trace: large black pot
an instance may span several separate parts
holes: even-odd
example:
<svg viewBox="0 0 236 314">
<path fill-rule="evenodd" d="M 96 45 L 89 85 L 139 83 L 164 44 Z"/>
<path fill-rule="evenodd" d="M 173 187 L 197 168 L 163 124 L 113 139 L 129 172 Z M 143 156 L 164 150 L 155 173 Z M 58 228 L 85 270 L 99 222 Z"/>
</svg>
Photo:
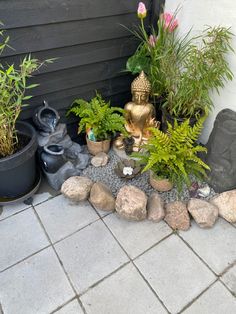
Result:
<svg viewBox="0 0 236 314">
<path fill-rule="evenodd" d="M 17 122 L 17 130 L 19 134 L 22 134 L 30 138 L 29 142 L 24 148 L 12 155 L 4 158 L 0 158 L 0 198 L 8 198 L 10 199 L 20 197 L 28 193 L 32 188 L 35 183 L 36 179 L 36 164 L 35 155 L 36 157 L 37 144 L 36 133 L 34 129 L 30 124 L 23 122 Z"/>
<path fill-rule="evenodd" d="M 186 119 L 187 118 L 179 117 L 175 117 L 170 114 L 165 108 L 162 108 L 162 121 L 161 128 L 163 132 L 166 132 L 168 127 L 167 124 L 168 121 L 173 127 L 174 125 L 174 121 L 177 120 L 178 124 L 179 124 L 183 123 Z M 189 124 L 192 128 L 197 121 L 197 118 L 195 116 L 190 118 L 189 123 Z"/>
</svg>

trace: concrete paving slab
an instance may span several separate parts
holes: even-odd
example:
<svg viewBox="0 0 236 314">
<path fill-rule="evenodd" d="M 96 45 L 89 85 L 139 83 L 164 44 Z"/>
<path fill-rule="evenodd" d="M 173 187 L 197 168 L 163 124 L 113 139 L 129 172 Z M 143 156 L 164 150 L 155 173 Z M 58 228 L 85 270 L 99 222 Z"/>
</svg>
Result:
<svg viewBox="0 0 236 314">
<path fill-rule="evenodd" d="M 84 313 L 80 305 L 79 304 L 78 300 L 74 300 L 64 306 L 59 310 L 54 313 L 56 314 L 82 314 Z"/>
<path fill-rule="evenodd" d="M 99 314 L 97 313 L 106 314 L 145 314 L 163 314 L 167 312 L 151 290 L 133 265 L 129 264 L 104 280 L 81 297 L 81 300 L 88 314 Z"/>
<path fill-rule="evenodd" d="M 235 265 L 225 273 L 221 279 L 230 290 L 231 290 L 235 297 L 236 297 L 236 265 Z"/>
<path fill-rule="evenodd" d="M 202 229 L 198 227 L 194 222 L 191 228 L 188 232 L 180 232 L 180 235 L 193 249 L 209 266 L 215 273 L 219 274 L 223 272 L 228 266 L 236 260 L 236 246 L 235 242 L 236 236 L 236 230 L 231 224 L 227 222 L 223 219 L 219 219 L 212 229 Z"/>
<path fill-rule="evenodd" d="M 20 203 L 11 204 L 13 205 L 0 206 L 0 221 L 17 213 L 21 211 L 31 207 L 30 205 L 27 205 L 22 202 L 18 202 Z"/>
<path fill-rule="evenodd" d="M 65 268 L 73 283 L 78 293 L 80 293 L 108 275 L 128 261 L 128 258 L 112 236 L 101 220 L 99 220 L 64 240 L 56 244 L 55 247 Z"/>
<path fill-rule="evenodd" d="M 29 209 L 0 222 L 0 271 L 16 263 L 50 244 L 37 218 L 34 213 L 33 209 Z"/>
<path fill-rule="evenodd" d="M 211 287 L 202 295 L 187 309 L 182 313 L 187 314 L 220 314 L 224 313 L 231 314 L 235 314 L 236 312 L 236 300 L 224 286 L 219 282 L 217 282 Z"/>
<path fill-rule="evenodd" d="M 45 314 L 51 312 L 74 297 L 74 293 L 52 248 L 48 248 L 31 257 L 0 274 L 0 284 L 1 288 L 0 293 L 0 298 L 4 314 Z"/>
<path fill-rule="evenodd" d="M 167 308 L 172 313 L 177 313 L 196 297 L 215 280 L 215 276 L 176 235 L 173 235 L 136 259 L 135 263 L 141 272 L 156 292 Z"/>
<path fill-rule="evenodd" d="M 38 190 L 34 196 L 33 197 L 33 205 L 36 205 L 43 202 L 47 201 L 47 200 L 60 194 L 60 191 L 57 191 L 50 187 L 46 179 L 44 178 L 43 178 L 40 186 Z"/>
<path fill-rule="evenodd" d="M 172 229 L 163 221 L 156 223 L 147 220 L 138 222 L 132 221 L 128 221 L 122 218 L 115 214 L 113 214 L 104 218 L 105 222 L 114 235 L 121 244 L 131 258 L 135 258 L 136 257 L 155 244 L 171 233 L 172 233 Z"/>
<path fill-rule="evenodd" d="M 39 205 L 35 206 L 35 208 L 50 238 L 52 242 L 56 242 L 98 219 L 100 218 L 92 207 L 88 202 L 81 202 L 77 204 L 71 204 L 69 200 L 62 195 L 58 196 L 53 198 Z"/>
</svg>

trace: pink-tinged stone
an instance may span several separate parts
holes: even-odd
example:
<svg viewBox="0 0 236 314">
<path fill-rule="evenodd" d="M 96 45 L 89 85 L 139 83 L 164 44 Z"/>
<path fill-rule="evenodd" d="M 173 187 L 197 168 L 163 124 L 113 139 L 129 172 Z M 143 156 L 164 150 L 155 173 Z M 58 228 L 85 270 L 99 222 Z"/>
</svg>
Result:
<svg viewBox="0 0 236 314">
<path fill-rule="evenodd" d="M 190 218 L 187 209 L 186 204 L 180 201 L 174 201 L 176 202 L 171 202 L 166 205 L 165 210 L 166 208 L 166 213 L 165 220 L 169 226 L 175 230 L 181 230 L 185 231 L 189 229 L 190 227 Z"/>
</svg>

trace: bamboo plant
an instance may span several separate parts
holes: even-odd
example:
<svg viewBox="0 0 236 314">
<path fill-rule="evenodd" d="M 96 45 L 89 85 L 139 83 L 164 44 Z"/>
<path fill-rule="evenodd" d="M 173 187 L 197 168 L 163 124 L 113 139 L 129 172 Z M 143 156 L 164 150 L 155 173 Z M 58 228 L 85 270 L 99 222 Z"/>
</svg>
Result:
<svg viewBox="0 0 236 314">
<path fill-rule="evenodd" d="M 39 69 L 44 62 L 39 62 L 39 60 L 28 55 L 22 61 L 18 68 L 13 64 L 11 65 L 0 63 L 0 158 L 6 157 L 12 155 L 17 150 L 18 136 L 17 138 L 16 122 L 19 116 L 23 106 L 27 106 L 25 102 L 32 97 L 26 94 L 27 91 L 37 86 L 39 84 L 28 84 L 27 81 L 32 75 L 32 73 Z M 2 29 L 0 32 L 0 55 L 8 44 L 9 37 L 4 37 L 4 32 Z M 47 60 L 46 62 L 50 62 L 53 60 Z"/>
</svg>

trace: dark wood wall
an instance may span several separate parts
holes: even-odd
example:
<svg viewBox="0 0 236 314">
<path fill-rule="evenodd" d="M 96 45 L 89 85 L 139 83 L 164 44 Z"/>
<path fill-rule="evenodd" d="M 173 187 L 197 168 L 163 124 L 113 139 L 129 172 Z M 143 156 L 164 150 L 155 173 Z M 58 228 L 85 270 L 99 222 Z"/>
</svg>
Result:
<svg viewBox="0 0 236 314">
<path fill-rule="evenodd" d="M 30 0 L 0 0 L 0 19 L 10 38 L 10 44 L 14 49 L 7 48 L 1 57 L 1 61 L 18 64 L 25 54 L 30 53 L 41 60 L 49 58 L 57 58 L 55 62 L 42 68 L 35 76 L 33 80 L 41 85 L 33 91 L 33 97 L 28 107 L 24 109 L 21 118 L 26 119 L 31 117 L 35 109 L 46 99 L 50 105 L 59 110 L 61 116 L 65 121 L 65 112 L 76 97 L 88 99 L 93 96 L 96 89 L 104 96 L 111 99 L 113 104 L 123 106 L 130 96 L 130 84 L 133 77 L 121 71 L 125 68 L 126 59 L 136 50 L 137 42 L 133 40 L 130 33 L 125 27 L 132 29 L 134 25 L 138 23 L 136 12 L 139 1 L 135 0 L 43 0 L 36 1 Z M 155 21 L 158 15 L 162 1 L 152 0 L 143 0 L 149 11 L 147 22 Z M 66 123 L 73 122 L 67 118 Z"/>
</svg>

